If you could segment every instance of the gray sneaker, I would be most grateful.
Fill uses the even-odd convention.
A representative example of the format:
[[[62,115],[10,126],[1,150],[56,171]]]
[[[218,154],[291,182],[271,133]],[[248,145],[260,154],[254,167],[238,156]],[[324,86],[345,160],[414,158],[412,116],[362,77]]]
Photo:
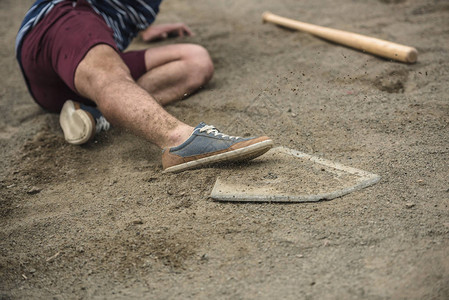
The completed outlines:
[[[103,130],[105,131],[110,128],[109,122],[103,117],[98,109],[69,100],[67,100],[63,106],[60,115],[59,121],[64,134],[65,140],[69,143],[78,145],[86,143],[93,138],[95,134]]]
[[[176,147],[164,149],[162,157],[163,172],[178,172],[207,165],[214,163],[229,161],[246,161],[260,156],[273,147],[273,141],[266,136],[255,138],[244,138],[231,136],[221,133],[213,126],[200,123],[194,130],[191,136],[182,144]]]

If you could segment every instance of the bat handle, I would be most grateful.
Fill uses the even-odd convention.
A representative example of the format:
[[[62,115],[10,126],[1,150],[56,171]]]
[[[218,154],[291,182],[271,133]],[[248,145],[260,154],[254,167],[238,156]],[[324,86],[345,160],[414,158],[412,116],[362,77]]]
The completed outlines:
[[[415,48],[359,34],[325,27],[302,22],[275,15],[269,12],[265,12],[262,16],[263,22],[268,22],[293,29],[303,31],[336,43],[340,44],[387,58],[409,63],[413,63],[416,62],[418,53]]]

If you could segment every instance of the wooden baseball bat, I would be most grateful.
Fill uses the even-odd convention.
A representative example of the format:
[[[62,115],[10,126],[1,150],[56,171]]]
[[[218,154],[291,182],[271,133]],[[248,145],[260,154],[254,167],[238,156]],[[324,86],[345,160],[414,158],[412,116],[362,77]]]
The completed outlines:
[[[408,63],[414,63],[417,59],[418,52],[415,48],[387,41],[362,35],[345,31],[319,26],[294,20],[276,15],[266,11],[262,16],[263,21],[273,23],[282,26],[306,32],[330,41],[350,47],[383,57]]]

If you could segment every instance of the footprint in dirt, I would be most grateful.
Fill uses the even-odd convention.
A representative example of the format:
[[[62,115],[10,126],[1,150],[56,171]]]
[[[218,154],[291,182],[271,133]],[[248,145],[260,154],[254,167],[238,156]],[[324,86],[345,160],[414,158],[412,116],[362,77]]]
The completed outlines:
[[[405,88],[408,78],[408,70],[393,70],[380,75],[374,80],[373,84],[378,90],[385,91],[389,93],[404,93]]]

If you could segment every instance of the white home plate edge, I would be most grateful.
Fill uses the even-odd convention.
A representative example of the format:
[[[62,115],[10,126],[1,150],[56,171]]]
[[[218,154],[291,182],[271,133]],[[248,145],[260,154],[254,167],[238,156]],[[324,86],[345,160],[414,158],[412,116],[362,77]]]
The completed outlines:
[[[297,158],[310,161],[323,166],[330,170],[334,169],[335,172],[344,172],[358,177],[353,185],[323,193],[318,193],[300,194],[296,195],[278,192],[272,193],[259,189],[261,193],[249,193],[242,190],[235,186],[227,184],[223,179],[217,178],[211,193],[211,198],[218,201],[256,202],[314,202],[322,200],[329,200],[337,198],[362,189],[375,184],[380,180],[380,176],[363,170],[347,166],[328,160],[322,158],[284,147],[277,147],[270,150],[270,152],[287,154]]]

